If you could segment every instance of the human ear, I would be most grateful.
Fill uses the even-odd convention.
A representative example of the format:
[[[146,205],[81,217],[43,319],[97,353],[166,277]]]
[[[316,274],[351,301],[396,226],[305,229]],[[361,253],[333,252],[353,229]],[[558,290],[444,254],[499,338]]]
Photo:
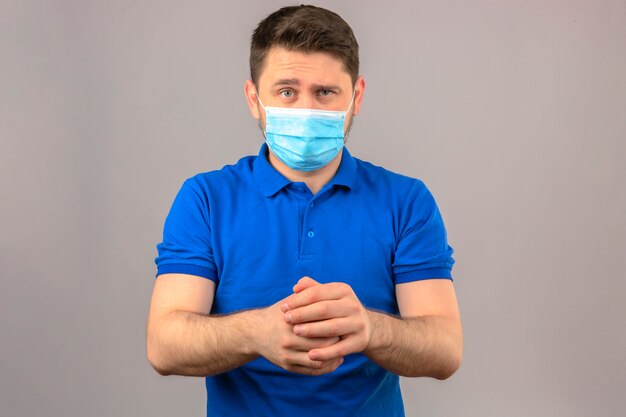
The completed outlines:
[[[258,107],[257,105],[258,101],[257,90],[255,85],[252,80],[247,80],[244,86],[244,91],[247,103],[249,107],[251,114],[257,121],[260,117]]]
[[[365,81],[363,76],[358,76],[354,88],[354,106],[353,115],[357,115],[359,113],[365,89]]]

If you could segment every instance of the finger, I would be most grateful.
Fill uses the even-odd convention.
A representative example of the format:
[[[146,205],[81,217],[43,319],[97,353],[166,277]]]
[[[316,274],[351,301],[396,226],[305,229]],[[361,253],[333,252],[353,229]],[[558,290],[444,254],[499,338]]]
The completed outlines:
[[[351,340],[356,338],[347,337],[340,342],[327,347],[311,350],[308,354],[308,358],[314,361],[326,362],[330,361],[337,360],[353,353],[361,352],[360,346],[356,340]]]
[[[335,371],[343,362],[343,358],[339,358],[328,362],[324,362],[323,366],[316,368],[301,366],[296,365],[296,366],[289,367],[289,371],[301,374],[312,376],[317,376],[329,373]]]
[[[336,300],[340,299],[350,293],[351,289],[347,284],[339,283],[330,283],[326,284],[319,284],[305,289],[300,292],[288,296],[281,305],[281,309],[283,312],[315,303],[321,301]]]
[[[290,351],[285,353],[284,361],[285,365],[289,368],[294,367],[303,367],[315,369],[319,369],[328,366],[327,361],[313,360],[308,357],[308,352],[294,351]]]
[[[288,351],[283,358],[282,366],[286,369],[290,370],[295,367],[303,368],[318,369],[329,368],[335,366],[338,358],[334,358],[329,361],[314,360],[310,359],[307,352],[302,352]]]
[[[305,276],[300,279],[297,284],[293,287],[293,292],[298,293],[302,291],[315,285],[318,285],[319,283],[313,279],[307,276]]]
[[[358,310],[354,304],[340,300],[333,300],[331,301],[322,301],[306,306],[287,311],[284,315],[285,322],[291,324],[296,324],[323,320],[335,318],[347,317],[358,312]]]
[[[325,338],[317,338],[299,337],[294,334],[292,339],[287,343],[283,347],[290,350],[302,352],[307,352],[313,349],[329,346],[333,344],[337,343],[341,340],[339,337]]]
[[[304,290],[319,284],[318,282],[307,276],[300,279],[293,288],[294,293],[298,293]],[[289,310],[289,305],[286,298],[284,303],[280,307],[282,312],[285,312]]]
[[[363,329],[363,326],[357,321],[347,318],[336,318],[325,320],[294,325],[293,330],[294,334],[301,337],[314,338],[320,337],[324,338],[329,337],[339,337],[349,335],[357,332]]]

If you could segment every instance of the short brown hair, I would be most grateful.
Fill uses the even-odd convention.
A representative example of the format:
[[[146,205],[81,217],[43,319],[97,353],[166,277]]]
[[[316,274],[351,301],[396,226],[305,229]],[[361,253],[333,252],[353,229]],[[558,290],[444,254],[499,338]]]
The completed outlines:
[[[277,46],[291,51],[306,52],[323,52],[328,53],[341,60],[345,70],[351,77],[354,86],[359,73],[359,63],[358,44],[351,28],[340,16],[331,11],[311,5],[301,5],[284,7],[271,14],[261,21],[253,33],[251,40],[250,58],[249,62],[251,79],[257,86],[259,77],[264,67],[266,55],[271,48]]]

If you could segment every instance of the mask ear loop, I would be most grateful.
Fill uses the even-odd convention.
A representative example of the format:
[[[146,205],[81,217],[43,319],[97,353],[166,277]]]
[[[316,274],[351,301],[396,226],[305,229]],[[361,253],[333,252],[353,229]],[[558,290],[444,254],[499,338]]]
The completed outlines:
[[[261,100],[259,95],[257,94],[259,93],[255,93],[257,100],[265,112],[266,110],[266,109]]]
[[[350,105],[349,106],[345,113],[348,114],[354,103],[355,96],[356,90],[354,90],[353,93]],[[258,99],[258,96],[257,97]]]
[[[260,104],[267,117],[267,112],[265,107],[260,98],[257,91],[257,93],[255,93],[258,103]],[[266,141],[267,139],[267,135],[266,130],[267,129],[263,128],[261,130],[265,139]],[[260,124],[260,119],[259,121],[259,126]]]

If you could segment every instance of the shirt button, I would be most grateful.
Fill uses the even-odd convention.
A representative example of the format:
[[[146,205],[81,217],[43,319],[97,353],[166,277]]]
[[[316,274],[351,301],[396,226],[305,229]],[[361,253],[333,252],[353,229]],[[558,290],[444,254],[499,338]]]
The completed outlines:
[[[314,237],[315,233],[311,230],[312,231],[309,231],[307,235],[311,238]]]
[[[304,188],[302,187],[298,187],[297,190],[298,192],[302,193],[304,192]]]
[[[313,208],[314,207],[314,203],[312,201],[309,205],[310,208]]]

